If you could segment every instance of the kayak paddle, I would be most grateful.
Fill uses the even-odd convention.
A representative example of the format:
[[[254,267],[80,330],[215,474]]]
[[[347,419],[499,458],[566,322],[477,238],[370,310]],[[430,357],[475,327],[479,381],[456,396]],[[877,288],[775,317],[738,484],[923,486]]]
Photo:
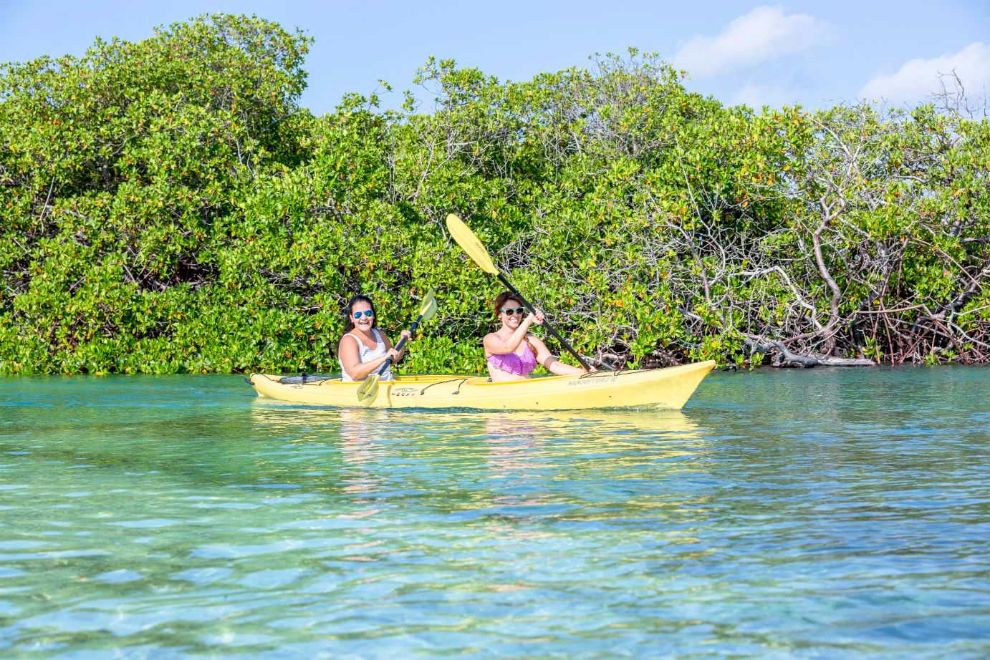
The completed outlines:
[[[369,375],[358,388],[357,393],[358,401],[367,405],[371,404],[377,396],[379,386],[378,382],[380,377],[389,367],[392,363],[392,358],[388,358],[382,365],[378,371]],[[420,306],[418,315],[411,325],[410,334],[414,333],[420,323],[430,319],[434,315],[438,308],[435,297],[435,293],[432,288],[424,298]],[[403,337],[395,347],[398,352],[405,345],[407,338]]]
[[[485,272],[496,276],[506,287],[531,313],[536,314],[535,309],[518,291],[498,268],[494,264],[486,248],[465,223],[456,214],[448,214],[446,218],[446,225],[452,236],[457,243],[478,266]],[[591,368],[585,361],[570,345],[545,319],[543,325],[579,362],[583,368],[590,372]]]

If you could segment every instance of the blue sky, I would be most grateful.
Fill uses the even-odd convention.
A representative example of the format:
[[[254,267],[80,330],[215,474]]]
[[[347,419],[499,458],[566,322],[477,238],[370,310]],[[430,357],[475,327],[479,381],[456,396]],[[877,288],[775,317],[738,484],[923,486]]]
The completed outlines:
[[[928,99],[939,87],[939,73],[957,72],[971,100],[983,107],[990,89],[990,3],[985,0],[845,0],[766,3],[729,0],[717,2],[671,2],[639,0],[624,2],[505,0],[499,2],[359,0],[292,1],[172,0],[168,3],[110,0],[0,0],[0,61],[24,61],[43,55],[81,54],[97,37],[139,40],[151,35],[153,27],[213,12],[255,14],[309,34],[316,40],[306,62],[310,84],[301,102],[318,114],[332,110],[345,92],[379,92],[378,79],[388,80],[397,91],[385,101],[397,106],[402,89],[414,89],[410,80],[429,55],[452,59],[505,80],[525,80],[540,72],[585,65],[594,52],[623,52],[630,46],[657,53],[690,72],[687,87],[729,103],[778,106],[796,103],[813,108],[866,98],[879,99],[890,105],[909,105]]]

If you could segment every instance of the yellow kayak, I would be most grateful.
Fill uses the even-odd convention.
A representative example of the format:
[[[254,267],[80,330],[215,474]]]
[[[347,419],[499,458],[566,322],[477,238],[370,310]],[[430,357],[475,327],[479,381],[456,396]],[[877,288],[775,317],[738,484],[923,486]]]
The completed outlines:
[[[647,407],[677,410],[682,408],[704,378],[717,365],[713,360],[662,369],[601,372],[579,376],[548,376],[508,382],[490,382],[486,377],[449,375],[400,376],[393,382],[379,382],[376,395],[363,401],[358,396],[359,382],[343,382],[339,379],[317,379],[306,381],[298,377],[286,378],[274,375],[254,374],[249,380],[260,396],[287,402],[339,407],[371,408],[464,408],[487,410],[563,410],[632,407]]]

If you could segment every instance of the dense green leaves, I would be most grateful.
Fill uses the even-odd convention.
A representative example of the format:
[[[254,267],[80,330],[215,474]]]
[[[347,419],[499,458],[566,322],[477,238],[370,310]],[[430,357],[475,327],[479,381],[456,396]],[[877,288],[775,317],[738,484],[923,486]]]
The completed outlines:
[[[257,18],[217,15],[169,26],[142,43],[98,42],[81,58],[42,59],[0,68],[0,373],[334,371],[343,303],[358,290],[373,296],[386,329],[396,332],[416,311],[419,293],[436,287],[441,308],[403,367],[413,372],[482,370],[481,336],[494,326],[488,304],[499,285],[472,265],[446,235],[441,220],[451,211],[465,218],[520,289],[541,306],[581,353],[606,362],[653,365],[707,357],[745,362],[749,346],[781,342],[795,352],[869,356],[894,362],[985,361],[990,352],[990,125],[926,106],[907,114],[844,106],[812,113],[795,108],[757,113],[687,92],[676,72],[652,55],[602,56],[590,64],[513,83],[431,58],[420,71],[418,82],[435,93],[434,107],[420,110],[411,96],[402,111],[382,111],[376,98],[347,95],[334,112],[315,118],[295,103],[305,84],[306,37]]]

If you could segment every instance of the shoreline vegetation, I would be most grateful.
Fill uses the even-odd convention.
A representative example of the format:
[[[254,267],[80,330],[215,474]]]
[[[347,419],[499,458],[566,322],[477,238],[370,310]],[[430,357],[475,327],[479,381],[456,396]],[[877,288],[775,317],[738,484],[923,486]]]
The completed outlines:
[[[967,111],[961,91],[912,110],[843,105],[821,110],[732,107],[685,90],[682,74],[649,53],[594,56],[587,65],[510,83],[446,60],[429,59],[416,77],[424,104],[408,93],[402,109],[383,109],[377,96],[347,95],[333,112],[317,117],[299,105],[310,38],[259,18],[215,14],[160,28],[147,41],[98,41],[83,55],[0,64],[0,373],[164,373],[337,371],[335,347],[342,331],[341,308],[355,291],[372,296],[391,331],[413,317],[427,289],[437,289],[438,322],[412,344],[404,372],[483,372],[481,339],[492,325],[487,305],[498,285],[470,265],[442,226],[452,212],[469,222],[499,265],[589,361],[601,365],[654,367],[707,359],[741,367],[828,364],[987,364],[990,352],[990,121]]]

